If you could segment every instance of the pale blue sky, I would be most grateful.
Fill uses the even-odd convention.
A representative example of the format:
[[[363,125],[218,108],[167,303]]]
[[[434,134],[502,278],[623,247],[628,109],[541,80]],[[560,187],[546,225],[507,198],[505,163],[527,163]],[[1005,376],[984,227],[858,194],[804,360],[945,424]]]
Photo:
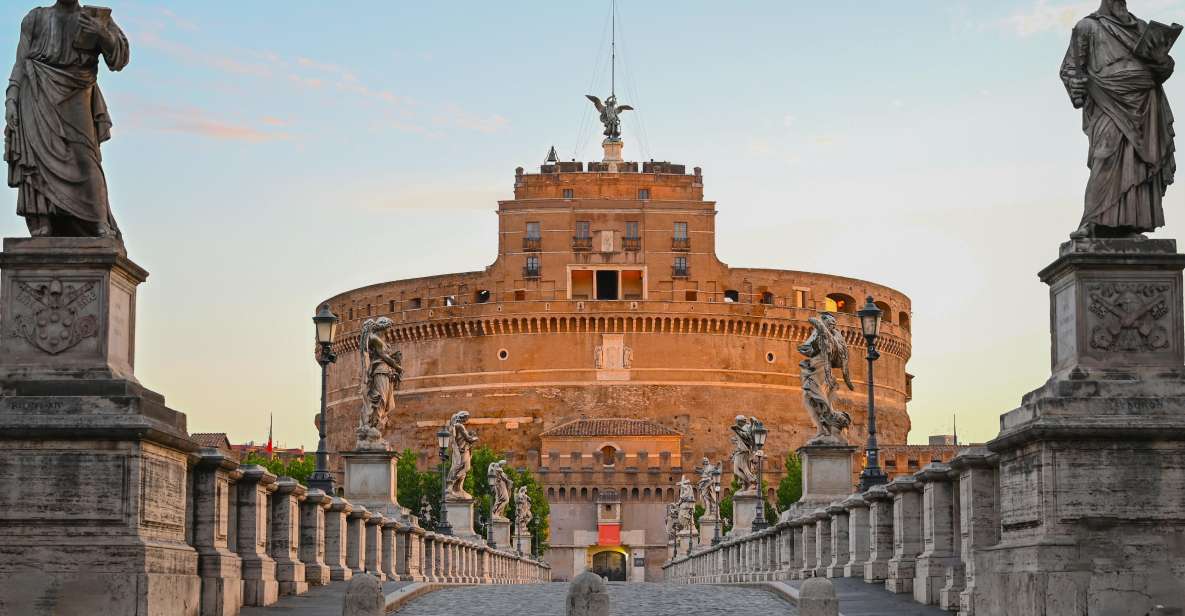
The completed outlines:
[[[278,440],[314,447],[319,380],[311,354],[311,315],[317,301],[343,290],[385,280],[478,269],[492,262],[496,249],[495,199],[511,197],[514,167],[537,165],[553,143],[564,158],[596,159],[594,119],[584,95],[608,90],[604,61],[608,2],[196,1],[104,0],[131,39],[134,60],[122,74],[100,76],[117,127],[104,152],[113,203],[133,259],[153,273],[140,294],[138,376],[188,415],[191,431],[227,431],[234,441],[266,438],[268,411],[275,413]],[[879,281],[911,295],[915,309],[913,441],[948,429],[954,412],[964,439],[989,439],[1003,413],[1048,376],[1047,293],[1035,277],[1080,217],[1086,142],[1056,74],[1071,25],[1098,2],[1006,0],[648,2],[620,0],[619,98],[640,110],[625,118],[626,157],[666,159],[704,168],[707,197],[719,201],[718,253],[730,265],[823,271]],[[1131,10],[1145,19],[1185,21],[1185,0],[1130,0]],[[4,2],[0,14],[0,49],[13,49],[24,2]],[[1185,226],[1185,189],[1176,187],[1166,201],[1167,238]],[[0,234],[25,235],[21,219],[0,215]],[[1185,101],[1185,76],[1169,83],[1170,100]],[[16,193],[5,190],[1,207],[13,211]]]

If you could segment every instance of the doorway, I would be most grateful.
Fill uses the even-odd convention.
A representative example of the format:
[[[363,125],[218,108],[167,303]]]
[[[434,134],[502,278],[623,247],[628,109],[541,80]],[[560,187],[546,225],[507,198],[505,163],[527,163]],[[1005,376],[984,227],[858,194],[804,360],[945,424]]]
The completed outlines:
[[[627,580],[626,573],[626,555],[619,552],[611,551],[605,551],[593,555],[592,571],[597,574],[611,581],[625,582]]]
[[[596,273],[596,300],[619,300],[619,272],[616,270],[598,270]]]

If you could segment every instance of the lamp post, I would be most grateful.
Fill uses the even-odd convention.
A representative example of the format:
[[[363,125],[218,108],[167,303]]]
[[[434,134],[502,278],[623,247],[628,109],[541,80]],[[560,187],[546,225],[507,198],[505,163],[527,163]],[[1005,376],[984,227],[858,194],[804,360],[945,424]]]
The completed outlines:
[[[520,557],[523,556],[522,544],[523,529],[519,528],[519,516],[516,515],[515,525],[516,545],[516,549],[517,553]]]
[[[481,523],[485,526],[486,532],[486,543],[491,548],[496,548],[496,542],[492,530],[493,512],[491,511],[490,513],[482,515],[480,518]]]
[[[315,469],[308,479],[308,488],[313,489],[320,489],[328,495],[334,495],[334,479],[328,468],[328,456],[326,445],[327,385],[328,365],[336,361],[336,355],[331,351],[339,320],[337,316],[331,312],[328,304],[322,304],[313,319],[315,325],[316,339],[320,347],[318,362],[321,367],[321,398],[319,420],[319,440],[315,458]]]
[[[721,540],[721,531],[722,519],[720,511],[721,474],[721,470],[718,466],[713,472],[713,483],[712,487],[715,497],[715,512],[714,535],[712,541],[712,545],[718,545]]]
[[[768,527],[764,512],[764,506],[765,502],[762,487],[762,476],[764,455],[763,450],[767,435],[767,431],[762,422],[756,422],[753,432],[754,444],[757,450],[757,462],[756,487],[759,497],[756,504],[757,509],[752,526],[752,531],[757,532],[763,530]]]
[[[858,490],[863,492],[875,486],[887,483],[889,478],[879,466],[876,428],[874,362],[881,356],[876,349],[876,341],[879,334],[882,312],[875,304],[872,297],[868,296],[864,307],[857,313],[860,319],[862,332],[866,340],[868,369],[867,379],[868,401],[868,435],[866,447],[866,465],[861,473]]]
[[[453,533],[447,514],[447,490],[448,482],[446,461],[447,462],[450,440],[450,433],[444,426],[436,433],[437,443],[441,465],[441,481],[440,518],[437,523],[436,533],[451,536]]]

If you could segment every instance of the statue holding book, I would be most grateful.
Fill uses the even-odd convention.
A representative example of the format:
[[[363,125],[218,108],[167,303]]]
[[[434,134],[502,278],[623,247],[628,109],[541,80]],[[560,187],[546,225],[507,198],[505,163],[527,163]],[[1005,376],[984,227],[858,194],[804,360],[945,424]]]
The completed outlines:
[[[1174,72],[1174,60],[1168,55],[1183,27],[1139,20],[1128,11],[1126,0],[1103,0],[1099,9],[1076,24],[1060,73],[1072,103],[1083,115],[1083,129],[1089,140],[1088,166],[1091,174],[1085,193],[1085,209],[1078,230],[1071,234],[1072,238],[1107,237],[1133,237],[1164,226],[1162,200],[1176,173],[1173,115],[1162,85]]]
[[[8,164],[8,185],[18,189],[17,214],[25,217],[31,236],[102,237],[119,238],[119,231],[109,206],[107,184],[101,164],[100,144],[110,138],[112,122],[97,82],[100,55],[111,71],[123,70],[130,58],[128,39],[111,18],[111,9],[80,5],[78,0],[58,0],[54,6],[34,8],[22,21],[16,57],[5,98],[5,160]]]

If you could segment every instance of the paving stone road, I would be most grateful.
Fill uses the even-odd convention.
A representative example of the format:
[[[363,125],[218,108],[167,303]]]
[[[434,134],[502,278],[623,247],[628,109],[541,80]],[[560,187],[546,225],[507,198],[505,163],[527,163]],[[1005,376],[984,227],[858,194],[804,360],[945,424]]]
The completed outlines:
[[[792,605],[772,593],[756,588],[699,585],[631,584],[609,584],[611,611],[612,616],[732,616],[738,614],[759,614],[763,616],[797,616],[798,612]],[[563,616],[568,583],[545,584],[518,586],[476,586],[438,590],[413,601],[397,612],[399,616]]]

